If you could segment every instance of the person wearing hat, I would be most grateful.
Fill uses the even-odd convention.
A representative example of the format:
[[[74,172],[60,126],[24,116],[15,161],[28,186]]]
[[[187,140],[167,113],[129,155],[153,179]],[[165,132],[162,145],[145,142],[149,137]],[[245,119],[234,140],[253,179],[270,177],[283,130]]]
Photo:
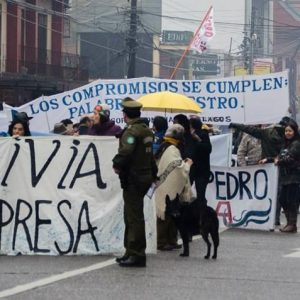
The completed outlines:
[[[183,145],[184,141],[184,127],[179,124],[172,124],[167,130],[163,139],[163,141],[156,153],[155,157],[158,167],[158,171],[157,176],[159,177],[154,194],[156,206],[157,222],[157,244],[158,250],[167,251],[180,248],[177,243],[177,229],[171,216],[166,213],[166,199],[167,195],[171,201],[176,199],[177,195],[179,195],[181,202],[191,202],[192,199],[191,188],[189,177],[190,168],[194,162],[189,158],[183,160],[180,149]]]
[[[140,117],[142,105],[138,102],[130,98],[125,98],[122,102],[124,119],[127,125],[120,136],[118,152],[113,159],[113,168],[115,173],[119,175],[121,186],[123,190],[124,206],[124,220],[125,224],[124,245],[126,251],[124,255],[116,259],[120,266],[125,267],[146,267],[146,258],[145,251],[146,247],[145,224],[143,209],[143,199],[152,183],[156,178],[156,174],[157,170],[152,151],[153,134]]]
[[[24,131],[24,136],[31,136],[31,134],[29,126],[29,121],[34,117],[29,117],[26,112],[20,112],[13,110],[12,111],[12,121],[9,127],[10,128],[8,131],[10,136],[12,134],[13,128],[14,126],[19,128],[22,131]],[[16,135],[18,135],[17,133]],[[21,134],[20,136],[22,136]]]
[[[31,136],[31,133],[27,122],[23,121],[21,121],[18,119],[14,119],[10,124],[8,128],[8,135],[12,137],[29,136]]]
[[[13,115],[13,120],[17,120],[22,122],[24,123],[28,123],[29,125],[29,121],[34,117],[29,117],[26,112],[14,112]]]
[[[93,124],[91,128],[89,129],[88,133],[89,135],[104,136],[114,136],[118,137],[121,134],[122,130],[120,126],[116,125],[114,121],[110,119],[110,111],[108,105],[104,104],[99,104],[94,107],[93,116]]]
[[[67,127],[64,123],[60,122],[54,125],[54,130],[53,128],[52,133],[62,135],[71,135],[72,133]]]

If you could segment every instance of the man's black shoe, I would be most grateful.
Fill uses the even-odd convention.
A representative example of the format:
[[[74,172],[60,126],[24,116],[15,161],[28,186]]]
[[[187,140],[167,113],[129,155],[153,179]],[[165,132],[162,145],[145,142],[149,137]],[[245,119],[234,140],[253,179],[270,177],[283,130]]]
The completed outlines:
[[[125,260],[128,259],[129,256],[128,255],[124,255],[121,257],[117,257],[116,260],[117,263],[121,263],[120,262]]]
[[[122,260],[119,264],[119,266],[124,267],[146,267],[146,257],[144,256],[129,256],[126,260]]]
[[[182,245],[180,244],[173,244],[175,245],[171,245],[173,249],[177,250],[182,248]]]

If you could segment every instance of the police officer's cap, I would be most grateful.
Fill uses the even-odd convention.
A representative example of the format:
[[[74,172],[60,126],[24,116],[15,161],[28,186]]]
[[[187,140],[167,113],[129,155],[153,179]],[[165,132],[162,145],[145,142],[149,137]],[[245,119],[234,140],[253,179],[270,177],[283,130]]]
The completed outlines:
[[[136,101],[129,97],[125,97],[127,98],[123,99],[122,103],[123,109],[124,112],[129,111],[138,111],[142,108],[142,104],[140,102]]]

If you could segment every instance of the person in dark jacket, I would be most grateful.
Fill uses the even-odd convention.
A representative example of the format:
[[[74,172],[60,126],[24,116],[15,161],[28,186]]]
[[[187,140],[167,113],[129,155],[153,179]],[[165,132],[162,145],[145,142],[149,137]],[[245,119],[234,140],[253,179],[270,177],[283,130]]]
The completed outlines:
[[[190,158],[192,159],[195,149],[195,143],[194,138],[193,138],[191,133],[189,120],[186,115],[180,114],[178,114],[174,116],[173,121],[174,124],[180,124],[184,129],[184,141],[183,145],[180,149],[181,154],[183,159]]]
[[[252,126],[235,123],[230,123],[228,128],[233,128],[239,131],[245,132],[254,137],[261,140],[262,159],[271,157],[274,158],[278,155],[283,145],[284,141],[284,128],[287,123],[292,119],[286,116],[281,119],[281,121],[273,126],[265,128],[259,128],[255,126]],[[275,225],[280,225],[280,211],[281,207],[278,199],[277,202],[276,218]],[[280,181],[278,187],[278,195],[279,195],[281,187]]]
[[[168,124],[167,119],[161,116],[155,116],[153,122],[153,129],[152,127],[154,134],[153,153],[155,155],[156,153],[163,141],[164,136],[168,128]]]
[[[296,122],[291,120],[285,125],[285,135],[284,144],[279,154],[276,158],[270,157],[263,159],[260,163],[273,162],[279,166],[279,175],[281,186],[279,197],[279,201],[284,211],[288,223],[280,230],[283,232],[288,232],[293,233],[297,232],[297,217],[300,199],[300,136],[298,130],[298,126]]]
[[[184,137],[184,146],[182,150],[182,155],[183,159],[187,158],[191,158],[194,163],[190,171],[190,178],[191,184],[195,183],[197,198],[200,201],[206,201],[205,195],[208,182],[210,174],[210,155],[212,148],[207,130],[202,130],[202,123],[200,119],[196,115],[189,120],[184,114],[179,114],[174,117],[174,123],[177,123],[183,126],[185,130]]]
[[[96,105],[94,109],[94,122],[92,127],[88,130],[88,134],[90,135],[103,136],[116,136],[116,137],[120,136],[122,130],[120,126],[116,125],[114,121],[110,119],[110,113],[109,109],[107,105],[102,104],[100,105]]]
[[[256,138],[261,140],[262,152],[262,158],[271,157],[276,157],[279,153],[282,147],[284,139],[284,128],[288,121],[291,120],[289,117],[283,117],[281,121],[273,126],[265,128],[259,128],[255,126],[239,124],[240,123],[230,123],[228,127],[247,133],[252,136]]]
[[[150,122],[149,118],[145,117],[141,117],[140,119],[145,123],[148,128],[150,126]]]
[[[152,183],[156,178],[157,170],[152,151],[153,133],[140,118],[142,104],[130,98],[125,98],[122,102],[124,119],[127,125],[122,134],[119,141],[119,147],[118,152],[113,159],[113,168],[115,173],[119,175],[121,186],[123,190],[124,206],[124,220],[125,224],[124,245],[126,252],[122,257],[116,259],[120,266],[125,267],[146,267],[146,258],[145,251],[146,247],[145,226],[143,207],[143,199]]]
[[[199,117],[191,117],[190,120],[191,135],[194,141],[194,152],[191,158],[194,162],[191,168],[190,173],[190,180],[192,185],[194,181],[197,195],[197,200],[206,202],[205,193],[206,195],[206,188],[209,181],[210,171],[210,154],[212,150],[212,146],[210,140],[209,135],[207,131],[202,129],[202,123]]]

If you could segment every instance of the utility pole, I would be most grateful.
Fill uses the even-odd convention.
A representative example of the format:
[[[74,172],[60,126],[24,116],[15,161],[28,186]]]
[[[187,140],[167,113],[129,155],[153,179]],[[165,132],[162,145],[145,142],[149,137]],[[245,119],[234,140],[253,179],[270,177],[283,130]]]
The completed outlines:
[[[293,119],[296,120],[296,102],[297,96],[296,98],[297,78],[297,64],[295,59],[300,49],[300,44],[299,42],[293,54],[289,59],[288,63],[289,73],[289,98],[290,105],[289,109]]]
[[[251,15],[251,20],[250,37],[250,55],[249,60],[249,74],[253,74],[254,55],[254,49],[256,41],[257,36],[255,33],[255,9],[253,5],[252,4]]]
[[[225,75],[226,76],[231,76],[232,72],[232,54],[231,56],[232,48],[232,40],[233,40],[231,36],[230,41],[230,45],[228,53],[228,72],[227,70],[228,74],[227,72],[228,75],[226,75],[226,72]],[[225,63],[225,59],[224,62],[224,68],[226,64]],[[226,71],[226,68],[225,69]]]
[[[129,36],[127,40],[128,54],[128,67],[127,78],[134,78],[135,76],[136,55],[137,43],[137,0],[131,0],[130,21],[130,25]]]

